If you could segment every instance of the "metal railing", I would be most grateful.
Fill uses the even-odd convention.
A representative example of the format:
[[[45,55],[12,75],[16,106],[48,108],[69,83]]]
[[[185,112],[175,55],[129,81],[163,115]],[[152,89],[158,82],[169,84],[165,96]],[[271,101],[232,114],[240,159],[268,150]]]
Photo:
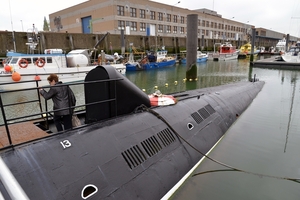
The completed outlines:
[[[63,110],[80,108],[87,108],[85,107],[97,104],[101,104],[109,102],[113,102],[116,109],[117,105],[116,100],[117,96],[116,89],[116,84],[114,84],[115,88],[114,94],[112,98],[90,103],[85,103],[80,105],[70,106],[66,108],[51,110],[48,109],[48,103],[45,99],[45,108],[43,111],[41,96],[40,98],[39,89],[38,81],[32,80],[34,81],[23,81],[12,83],[7,84],[19,84],[31,82],[36,82],[37,87],[21,89],[5,91],[0,91],[0,103],[1,111],[3,119],[3,124],[0,124],[0,127],[4,125],[6,132],[9,144],[8,148],[9,147],[14,145],[11,138],[11,134],[9,129],[9,125],[12,125],[18,123],[35,120],[40,120],[38,119],[44,120],[46,125],[45,129],[49,129],[49,122],[54,112]],[[38,102],[40,111],[34,114],[29,114],[22,116],[17,117],[7,118],[7,114],[4,108],[7,107],[19,105],[21,104],[24,105],[35,102]],[[15,92],[19,92],[22,91],[36,91],[37,98],[23,102],[13,103],[4,104],[3,101],[2,96],[7,93]],[[114,82],[122,80],[122,78],[116,78],[118,79],[113,79],[101,80],[84,82],[68,83],[70,84],[64,83],[63,85],[53,86],[43,86],[42,88],[46,89],[52,87],[56,87],[80,85],[85,85],[99,83],[110,82]],[[85,109],[78,110],[77,112],[85,113]],[[117,113],[114,114],[117,116]]]

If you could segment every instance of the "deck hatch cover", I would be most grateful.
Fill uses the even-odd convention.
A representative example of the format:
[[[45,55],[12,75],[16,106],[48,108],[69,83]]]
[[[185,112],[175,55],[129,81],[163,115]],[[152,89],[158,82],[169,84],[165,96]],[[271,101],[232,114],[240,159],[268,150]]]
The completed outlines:
[[[146,160],[146,157],[141,150],[137,145],[134,146],[128,149],[121,153],[126,162],[131,169],[135,168],[136,167],[142,163]]]
[[[199,124],[203,121],[203,119],[198,112],[195,112],[191,114],[192,118]]]
[[[206,110],[204,109],[206,108],[202,108],[198,110],[198,112],[202,117],[204,119],[208,118],[210,115],[208,111]]]
[[[167,128],[161,131],[157,134],[159,138],[165,147],[169,145],[174,142],[175,142],[176,139],[172,133],[169,128]]]
[[[155,136],[152,136],[150,137],[145,140],[141,142],[141,144],[148,155],[150,157],[151,157],[159,152],[162,148],[160,144],[156,138]]]
[[[209,114],[211,114],[215,113],[215,111],[213,107],[209,104],[204,107],[206,111],[208,111]]]

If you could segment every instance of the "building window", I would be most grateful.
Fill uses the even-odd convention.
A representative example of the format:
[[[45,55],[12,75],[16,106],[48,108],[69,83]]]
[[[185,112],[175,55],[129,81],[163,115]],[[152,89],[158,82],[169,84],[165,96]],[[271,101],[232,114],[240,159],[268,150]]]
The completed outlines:
[[[206,23],[205,20],[202,20],[202,25],[204,28]]]
[[[130,7],[130,17],[134,17],[138,16],[136,15],[137,13],[136,12],[136,8],[134,8]]]
[[[117,15],[122,16],[124,16],[124,6],[119,6],[118,4],[117,9]]]
[[[176,23],[177,23],[178,19],[177,21],[177,15],[173,15],[173,22]]]
[[[171,27],[172,26],[168,25],[166,27],[166,33],[171,33]]]
[[[145,18],[146,14],[145,16],[145,10],[144,9],[140,9],[140,18]]]
[[[141,22],[140,25],[140,31],[145,32],[146,30],[146,23]]]
[[[130,30],[135,31],[137,31],[137,22],[131,22]]]
[[[206,30],[206,34],[204,35],[209,36],[209,30]]]
[[[206,27],[209,27],[209,21],[206,21]]]
[[[163,25],[158,25],[158,32],[161,33],[163,32]]]
[[[171,22],[171,14],[167,14],[167,22]]]
[[[217,29],[217,23],[214,23],[214,28]]]
[[[177,26],[173,26],[173,33],[176,34],[177,34]]]
[[[214,23],[212,21],[210,27],[213,28],[214,27]]]
[[[202,31],[202,35],[205,35],[205,30],[203,29]]]
[[[159,21],[163,21],[163,13],[159,12],[158,13],[158,19]]]
[[[201,26],[201,20],[199,18],[198,22],[198,26]]]
[[[154,11],[150,11],[150,19],[155,20],[155,12]]]
[[[180,27],[180,34],[184,34],[184,27]]]
[[[181,16],[180,21],[180,23],[184,24],[185,22],[184,23],[184,18],[185,17]]]
[[[124,30],[125,28],[125,21],[123,21],[119,20],[118,23],[118,30]]]

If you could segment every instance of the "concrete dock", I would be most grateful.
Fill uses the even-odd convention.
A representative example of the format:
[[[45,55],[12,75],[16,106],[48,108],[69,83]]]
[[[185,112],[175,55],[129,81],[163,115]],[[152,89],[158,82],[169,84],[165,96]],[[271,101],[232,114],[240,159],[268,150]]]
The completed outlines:
[[[300,63],[293,63],[282,61],[275,60],[275,58],[266,58],[268,59],[259,60],[251,62],[251,64],[253,67],[266,68],[279,69],[296,70],[300,70]]]

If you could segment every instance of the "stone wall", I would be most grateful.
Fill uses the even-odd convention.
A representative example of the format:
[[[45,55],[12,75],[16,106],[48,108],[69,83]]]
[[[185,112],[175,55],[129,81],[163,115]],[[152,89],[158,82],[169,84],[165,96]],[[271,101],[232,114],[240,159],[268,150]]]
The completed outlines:
[[[97,43],[105,34],[81,34],[71,33],[73,34],[65,33],[41,32],[38,35],[39,39],[39,43],[34,53],[44,53],[44,49],[62,49],[66,53],[74,49],[93,49]],[[139,51],[154,50],[156,45],[159,49],[160,48],[165,45],[165,49],[169,51],[169,53],[178,53],[182,50],[186,50],[186,37],[174,37],[148,36],[124,35],[125,52],[130,52],[130,44],[132,43],[135,48]],[[112,54],[115,52],[121,53],[121,35],[109,34],[99,43],[99,45],[95,48],[99,50],[104,50],[107,54]],[[11,32],[6,31],[2,31],[0,34],[0,57],[5,57],[7,50],[14,50],[13,36]],[[26,45],[28,37],[26,32],[14,32],[16,49],[17,52],[25,53],[29,53],[28,45]],[[204,45],[204,50],[213,51],[213,43],[220,43],[224,41],[219,40],[205,39]],[[237,41],[231,41],[233,45],[238,46]],[[198,37],[198,45],[200,48],[201,41]]]

